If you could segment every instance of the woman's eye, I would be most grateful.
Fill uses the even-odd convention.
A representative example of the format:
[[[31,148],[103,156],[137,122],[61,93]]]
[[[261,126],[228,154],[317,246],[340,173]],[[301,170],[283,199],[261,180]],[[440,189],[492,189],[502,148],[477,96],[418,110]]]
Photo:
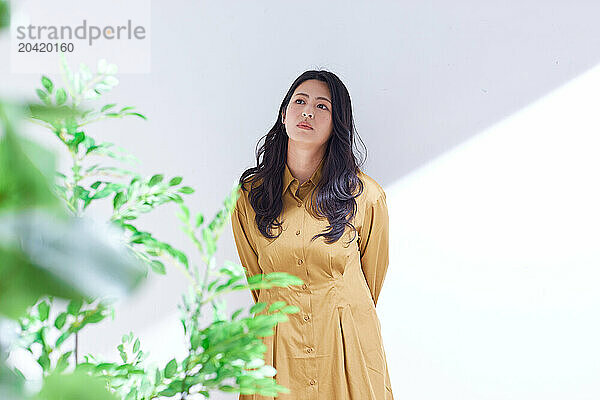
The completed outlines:
[[[323,109],[327,110],[328,108],[325,104],[321,103],[320,102],[319,106],[323,106],[324,107]],[[304,102],[304,100],[302,99],[296,99],[295,102],[297,104],[302,104],[297,102],[300,102],[298,101]]]

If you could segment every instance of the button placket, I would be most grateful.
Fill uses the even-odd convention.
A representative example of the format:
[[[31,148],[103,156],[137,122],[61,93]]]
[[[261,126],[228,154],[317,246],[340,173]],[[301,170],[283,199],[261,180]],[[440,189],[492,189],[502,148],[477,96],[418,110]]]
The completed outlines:
[[[296,231],[296,237],[302,242],[302,255],[298,257],[297,262],[298,267],[302,272],[299,276],[303,277],[304,282],[301,287],[303,294],[301,304],[303,305],[300,316],[305,323],[301,326],[305,330],[304,339],[304,353],[308,360],[310,367],[309,371],[313,372],[318,370],[315,343],[315,338],[314,325],[311,317],[313,313],[312,306],[312,294],[309,288],[311,278],[310,271],[306,262],[306,244],[304,240],[306,226],[308,215],[306,209],[302,209],[305,201],[298,201],[297,204],[300,217],[298,227]],[[311,388],[316,388],[316,377],[312,373],[308,376],[309,380],[309,384]]]

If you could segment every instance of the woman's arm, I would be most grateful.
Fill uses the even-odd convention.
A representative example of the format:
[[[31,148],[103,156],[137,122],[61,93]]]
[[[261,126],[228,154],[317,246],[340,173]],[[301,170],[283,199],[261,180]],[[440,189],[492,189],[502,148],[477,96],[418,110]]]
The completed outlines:
[[[241,264],[245,268],[246,278],[258,274],[262,274],[262,271],[258,263],[258,255],[256,249],[255,243],[249,232],[245,210],[245,207],[243,203],[244,198],[241,196],[245,195],[241,191],[231,217],[233,234]],[[255,303],[257,304],[260,292],[260,288],[254,290],[250,290]]]
[[[387,270],[389,262],[389,219],[385,193],[382,191],[378,198],[370,205],[366,207],[364,220],[361,233],[359,247],[361,255],[361,266],[375,306],[379,296]]]

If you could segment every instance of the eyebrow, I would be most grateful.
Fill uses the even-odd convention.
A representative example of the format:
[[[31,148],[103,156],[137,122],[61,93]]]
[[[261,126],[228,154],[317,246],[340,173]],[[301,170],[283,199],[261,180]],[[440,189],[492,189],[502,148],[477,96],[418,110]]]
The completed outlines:
[[[316,97],[316,99],[321,99],[327,101],[331,104],[331,101],[328,99],[324,97]],[[307,97],[311,97],[310,96],[304,93],[298,93],[295,95],[303,95]]]

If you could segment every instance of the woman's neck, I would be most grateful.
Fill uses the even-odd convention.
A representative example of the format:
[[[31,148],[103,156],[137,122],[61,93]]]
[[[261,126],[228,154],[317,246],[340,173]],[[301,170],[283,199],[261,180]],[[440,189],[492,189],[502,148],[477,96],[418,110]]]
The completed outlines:
[[[289,169],[292,174],[299,182],[299,186],[301,185],[309,179],[315,171],[324,156],[324,149],[317,152],[307,152],[293,151],[288,147],[287,159],[286,162]]]

